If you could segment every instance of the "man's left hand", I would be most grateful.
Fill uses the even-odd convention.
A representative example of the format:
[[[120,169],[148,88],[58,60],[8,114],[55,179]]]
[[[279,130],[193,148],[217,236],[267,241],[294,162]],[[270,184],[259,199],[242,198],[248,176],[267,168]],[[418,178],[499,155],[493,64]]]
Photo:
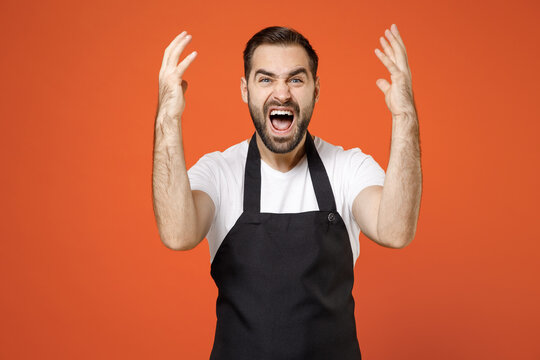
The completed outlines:
[[[376,83],[380,90],[384,93],[386,103],[394,118],[403,115],[416,115],[416,111],[412,89],[411,72],[408,63],[405,46],[398,31],[397,27],[394,23],[391,27],[391,31],[387,29],[385,34],[390,44],[384,37],[380,37],[380,41],[385,53],[375,48],[375,52],[377,56],[390,72],[392,84],[390,84],[384,79],[378,79]]]

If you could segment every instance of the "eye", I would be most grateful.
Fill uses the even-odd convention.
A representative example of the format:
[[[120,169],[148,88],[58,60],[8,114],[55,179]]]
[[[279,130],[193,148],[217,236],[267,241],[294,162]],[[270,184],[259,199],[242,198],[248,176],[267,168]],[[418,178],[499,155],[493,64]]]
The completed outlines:
[[[270,82],[270,79],[266,77],[263,77],[259,79],[259,82],[266,83]]]
[[[291,82],[296,83],[300,83],[304,82],[300,79],[298,78],[295,78],[291,79]]]

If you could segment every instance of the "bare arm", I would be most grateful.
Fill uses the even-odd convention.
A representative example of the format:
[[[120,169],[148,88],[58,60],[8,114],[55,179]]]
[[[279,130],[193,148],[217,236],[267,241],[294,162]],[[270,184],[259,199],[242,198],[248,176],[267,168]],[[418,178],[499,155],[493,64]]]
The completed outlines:
[[[404,45],[396,27],[392,27],[392,32],[387,30],[386,35],[390,41],[391,46],[381,37],[381,43],[385,52],[376,51],[377,55],[391,73],[392,85],[382,79],[377,80],[377,85],[384,94],[386,102],[392,114],[392,139],[389,163],[383,187],[375,186],[364,189],[356,198],[353,205],[353,213],[361,229],[369,238],[383,246],[395,248],[402,248],[409,244],[414,238],[416,231],[421,199],[422,187],[421,157],[418,120],[412,91],[411,76]]]
[[[196,52],[191,53],[178,64],[179,56],[192,37],[183,32],[174,39],[165,51],[162,65],[159,76],[159,96],[158,107],[155,122],[152,181],[153,208],[161,240],[168,247],[175,250],[186,250],[194,248],[205,236],[209,229],[214,212],[214,204],[208,195],[200,191],[191,191],[185,161],[182,138],[181,117],[185,107],[184,94],[187,88],[187,82],[182,79],[183,73],[195,58]]]

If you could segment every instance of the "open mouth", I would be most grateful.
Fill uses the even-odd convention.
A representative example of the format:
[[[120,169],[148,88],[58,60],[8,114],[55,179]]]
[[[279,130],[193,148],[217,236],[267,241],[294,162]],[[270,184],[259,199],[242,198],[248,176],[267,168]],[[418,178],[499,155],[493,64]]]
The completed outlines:
[[[294,120],[294,111],[287,109],[272,109],[269,114],[270,123],[274,132],[281,134],[287,133],[292,127]]]

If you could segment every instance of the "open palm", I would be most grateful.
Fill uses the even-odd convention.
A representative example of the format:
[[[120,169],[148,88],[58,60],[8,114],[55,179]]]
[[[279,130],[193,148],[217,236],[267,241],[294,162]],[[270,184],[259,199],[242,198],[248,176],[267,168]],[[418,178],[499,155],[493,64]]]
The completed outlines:
[[[391,31],[387,29],[385,32],[388,42],[384,37],[380,37],[380,41],[384,51],[383,53],[378,49],[374,49],[377,56],[390,72],[391,84],[386,79],[378,79],[376,83],[380,90],[384,93],[386,103],[393,116],[412,114],[416,114],[411,78],[412,78],[408,62],[405,46],[395,24],[391,25]]]

